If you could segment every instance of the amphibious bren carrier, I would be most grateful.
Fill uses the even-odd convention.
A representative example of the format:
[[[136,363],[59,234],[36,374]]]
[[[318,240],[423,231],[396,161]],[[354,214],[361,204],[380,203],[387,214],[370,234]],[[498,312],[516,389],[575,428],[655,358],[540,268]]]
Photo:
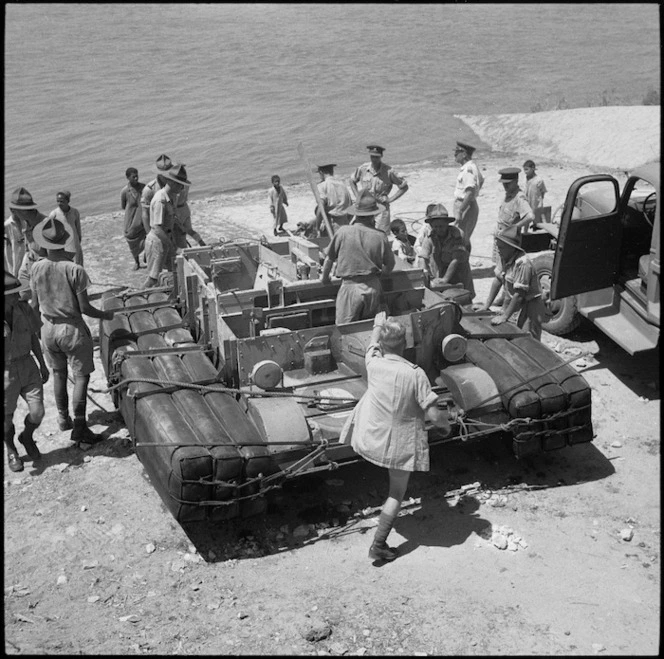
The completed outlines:
[[[115,402],[127,423],[137,454],[166,505],[179,522],[227,519],[264,511],[266,492],[299,475],[336,468],[360,459],[349,446],[338,442],[343,423],[367,387],[365,355],[374,320],[334,325],[338,281],[325,285],[319,279],[323,238],[312,241],[293,237],[231,242],[183,251],[169,285],[103,299],[103,307],[117,309],[114,320],[100,322],[101,356]],[[381,278],[389,313],[406,327],[407,357],[425,370],[452,422],[453,435],[444,439],[433,426],[429,431],[431,444],[462,439],[489,439],[510,434],[518,457],[593,440],[590,389],[584,378],[552,351],[512,324],[490,325],[490,314],[469,311],[440,293],[425,288],[421,269],[402,269]]]

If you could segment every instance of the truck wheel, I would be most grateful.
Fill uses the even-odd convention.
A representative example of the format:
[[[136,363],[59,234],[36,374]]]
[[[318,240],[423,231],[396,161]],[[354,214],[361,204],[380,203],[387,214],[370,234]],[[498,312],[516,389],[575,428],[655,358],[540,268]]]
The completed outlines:
[[[533,261],[542,291],[542,298],[549,314],[549,319],[542,324],[543,329],[552,334],[560,336],[568,334],[578,327],[581,321],[581,317],[577,310],[577,301],[575,296],[571,296],[555,301],[550,300],[551,280],[552,276],[554,252],[545,252],[534,257]]]

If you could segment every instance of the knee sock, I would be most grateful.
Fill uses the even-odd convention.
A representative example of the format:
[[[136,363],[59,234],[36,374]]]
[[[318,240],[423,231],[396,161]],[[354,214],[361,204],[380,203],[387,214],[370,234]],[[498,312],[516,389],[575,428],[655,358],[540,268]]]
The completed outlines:
[[[73,395],[73,404],[74,418],[85,419],[86,413],[87,389],[90,377],[89,375],[85,376],[76,376],[75,379]]]
[[[7,448],[8,452],[12,452],[17,453],[14,441],[14,437],[15,429],[13,423],[9,428],[4,430],[4,442]]]
[[[34,431],[38,428],[40,424],[36,424],[31,421],[30,414],[27,414],[24,420],[24,430],[22,435],[24,439],[32,439]]]
[[[396,518],[396,514],[389,514],[383,511],[380,516],[378,526],[374,537],[373,544],[381,546],[385,544],[388,536],[392,528]]]
[[[54,400],[55,398],[56,407],[60,416],[65,417],[69,415],[68,409],[69,401],[67,389],[67,371],[53,371]]]

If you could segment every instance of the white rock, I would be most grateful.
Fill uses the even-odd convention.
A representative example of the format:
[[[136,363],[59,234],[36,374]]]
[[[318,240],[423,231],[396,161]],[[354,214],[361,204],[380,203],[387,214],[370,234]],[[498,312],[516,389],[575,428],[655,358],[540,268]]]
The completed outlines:
[[[617,441],[613,441],[615,442],[612,442],[611,447],[616,448],[620,448],[623,446],[621,442]]]
[[[154,552],[156,549],[155,545],[152,543],[148,543],[145,548],[146,552],[146,553],[150,554]]]
[[[94,603],[100,600],[100,596],[94,595],[96,596],[91,596],[87,598],[87,602],[90,603]]]
[[[84,505],[82,506],[81,506],[80,510],[82,511],[80,512],[84,512],[87,511],[87,507],[88,506]]]
[[[628,528],[621,530],[621,536],[622,540],[628,542],[632,540],[634,534],[633,529],[629,528]]]
[[[198,553],[196,547],[192,544],[191,543],[188,547],[188,549],[189,553],[194,554]]]
[[[67,577],[64,575],[60,575],[57,579],[57,585],[63,585],[67,583]]]
[[[508,542],[504,535],[500,533],[495,533],[492,537],[492,543],[499,549],[503,550],[507,548]]]
[[[509,538],[507,545],[507,549],[511,551],[517,551],[518,549],[518,545],[510,539]]]
[[[592,646],[593,651],[597,654],[598,653],[603,651],[607,649],[605,647],[603,644],[599,643],[593,643]]]

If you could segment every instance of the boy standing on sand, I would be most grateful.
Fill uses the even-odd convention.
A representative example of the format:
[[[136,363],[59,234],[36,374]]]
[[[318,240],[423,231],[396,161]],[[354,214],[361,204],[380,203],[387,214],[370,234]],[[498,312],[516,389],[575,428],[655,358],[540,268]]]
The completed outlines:
[[[275,236],[283,230],[283,226],[288,220],[286,211],[284,206],[288,206],[288,200],[286,192],[281,186],[279,175],[272,175],[271,182],[273,186],[270,190],[268,195],[270,211],[274,219],[274,223],[273,232]]]
[[[547,191],[544,181],[536,173],[536,166],[533,160],[526,160],[523,164],[523,168],[526,178],[525,195],[529,204],[533,211],[544,206],[544,197]]]
[[[24,471],[23,462],[19,457],[14,442],[14,432],[13,417],[20,395],[28,405],[28,414],[24,420],[24,429],[17,439],[25,446],[28,455],[33,461],[38,460],[41,455],[34,441],[33,434],[44,418],[43,385],[48,381],[49,372],[44,359],[39,341],[39,333],[42,323],[33,308],[27,302],[19,300],[19,293],[26,287],[15,277],[5,270],[4,355],[4,442],[7,450],[9,469],[14,472]],[[39,369],[31,355],[31,351],[35,356],[39,364]]]
[[[80,215],[79,211],[75,208],[68,205],[72,194],[68,191],[61,191],[56,194],[56,202],[58,207],[51,212],[48,217],[50,219],[56,218],[63,222],[70,227],[75,247],[74,258],[74,262],[83,266],[83,256],[81,244],[82,237]]]

